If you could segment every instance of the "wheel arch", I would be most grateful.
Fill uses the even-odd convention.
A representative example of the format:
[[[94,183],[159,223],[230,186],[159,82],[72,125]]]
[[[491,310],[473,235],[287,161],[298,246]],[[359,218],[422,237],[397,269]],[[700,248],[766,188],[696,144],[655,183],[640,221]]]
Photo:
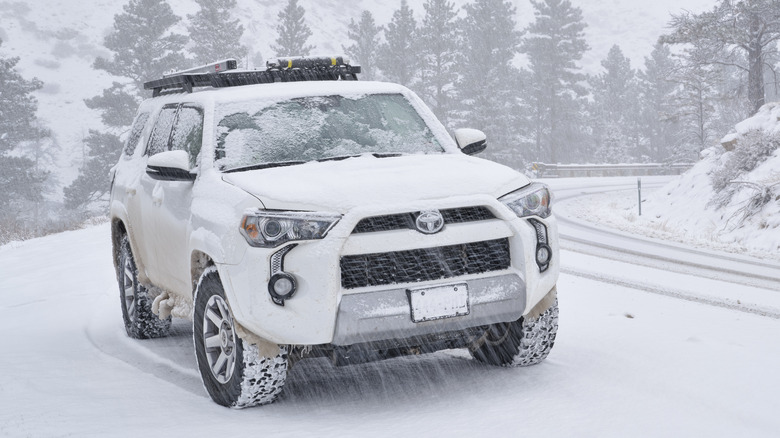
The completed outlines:
[[[210,267],[215,266],[215,262],[211,256],[205,252],[196,249],[192,251],[191,256],[190,264],[191,286],[192,284],[191,291],[192,297],[194,300],[194,295],[199,281],[203,273]]]
[[[120,218],[112,218],[111,225],[112,257],[115,269],[118,276],[119,268],[119,261],[121,245],[123,236],[128,235],[126,226]]]

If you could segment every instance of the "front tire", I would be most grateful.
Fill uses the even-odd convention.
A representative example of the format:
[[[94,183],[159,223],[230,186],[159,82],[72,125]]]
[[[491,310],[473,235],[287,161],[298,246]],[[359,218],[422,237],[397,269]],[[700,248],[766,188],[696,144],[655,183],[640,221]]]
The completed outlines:
[[[286,379],[288,364],[288,346],[278,346],[278,354],[266,357],[257,346],[240,338],[216,268],[210,266],[202,275],[196,289],[193,323],[193,336],[197,361],[204,386],[213,401],[227,407],[242,408],[265,404],[273,402],[281,392]]]
[[[489,326],[485,333],[470,350],[473,357],[482,362],[499,366],[526,366],[535,365],[543,361],[548,355],[553,347],[558,327],[558,303],[556,298],[554,303],[546,310],[534,318],[521,317],[519,320],[507,323],[500,323]]]
[[[118,262],[118,280],[120,292],[121,305],[124,323],[127,334],[132,338],[141,339],[158,338],[167,336],[171,323],[171,317],[160,319],[152,310],[153,299],[146,288],[137,281],[137,269],[130,245],[128,236],[124,235],[121,240]]]

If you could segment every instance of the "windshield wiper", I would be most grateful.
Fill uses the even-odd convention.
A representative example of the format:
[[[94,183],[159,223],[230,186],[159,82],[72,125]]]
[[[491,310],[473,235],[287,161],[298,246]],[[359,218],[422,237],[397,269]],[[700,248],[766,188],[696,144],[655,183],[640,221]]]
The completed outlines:
[[[291,166],[296,165],[303,164],[307,161],[284,161],[286,162],[281,162],[263,163],[246,166],[239,167],[230,169],[223,171],[223,173],[230,173],[246,171],[279,167]]]
[[[329,157],[315,160],[319,162],[330,161],[339,161],[344,160],[350,158],[357,158],[365,156],[372,156],[376,158],[385,158],[402,156],[402,153],[381,153],[376,152],[372,153],[366,153],[353,155],[339,156]]]
[[[345,160],[345,159],[358,157],[361,155],[349,155],[345,156],[338,156],[322,158],[315,161],[321,162],[330,161],[338,161]]]

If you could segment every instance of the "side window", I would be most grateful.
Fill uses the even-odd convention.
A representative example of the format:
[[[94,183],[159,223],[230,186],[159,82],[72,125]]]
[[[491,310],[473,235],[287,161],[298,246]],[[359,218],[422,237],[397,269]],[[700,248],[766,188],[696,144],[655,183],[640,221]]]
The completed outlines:
[[[146,154],[150,156],[168,150],[168,142],[176,113],[177,105],[166,105],[161,111],[157,119],[148,144]]]
[[[203,127],[203,114],[201,109],[195,107],[183,106],[179,110],[173,132],[171,143],[171,150],[183,150],[189,153],[190,161],[190,167],[194,168],[197,162],[197,158],[201,148]]]
[[[147,121],[149,117],[149,113],[140,113],[136,118],[129,135],[124,148],[123,153],[126,156],[132,156],[140,139],[144,129]]]

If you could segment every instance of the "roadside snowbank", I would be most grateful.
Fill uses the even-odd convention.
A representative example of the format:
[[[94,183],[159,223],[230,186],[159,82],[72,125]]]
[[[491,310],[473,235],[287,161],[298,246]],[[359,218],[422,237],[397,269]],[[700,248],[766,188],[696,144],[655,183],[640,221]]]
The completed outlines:
[[[636,190],[581,197],[561,206],[572,216],[616,228],[625,231],[698,246],[780,260],[780,103],[766,104],[756,115],[736,125],[734,132],[724,137],[721,145],[714,146],[702,152],[702,160],[689,171],[656,190],[643,190],[642,215],[638,214]]]

